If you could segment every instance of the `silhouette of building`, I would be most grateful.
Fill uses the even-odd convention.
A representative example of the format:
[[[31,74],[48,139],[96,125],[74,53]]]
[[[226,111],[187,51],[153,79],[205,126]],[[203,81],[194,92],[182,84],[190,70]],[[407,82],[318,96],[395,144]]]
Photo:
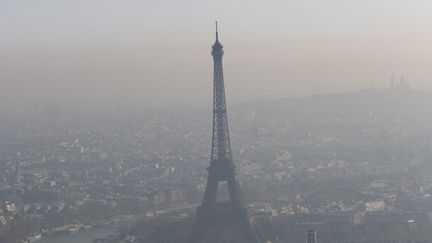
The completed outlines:
[[[316,243],[317,241],[317,236],[316,231],[312,230],[308,230],[307,233],[307,243]]]

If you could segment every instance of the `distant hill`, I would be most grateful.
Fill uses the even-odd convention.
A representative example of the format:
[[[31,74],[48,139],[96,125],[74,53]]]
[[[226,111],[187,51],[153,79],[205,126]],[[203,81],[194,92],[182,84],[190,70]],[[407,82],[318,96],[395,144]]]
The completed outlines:
[[[242,107],[253,110],[256,114],[257,119],[271,119],[277,122],[288,122],[294,125],[308,126],[325,125],[331,126],[338,125],[350,125],[348,126],[360,125],[364,126],[376,124],[388,125],[396,123],[403,124],[432,125],[432,93],[429,92],[405,89],[385,89],[381,90],[367,89],[348,93],[317,95],[299,98],[290,98],[267,101],[260,101],[243,104]]]

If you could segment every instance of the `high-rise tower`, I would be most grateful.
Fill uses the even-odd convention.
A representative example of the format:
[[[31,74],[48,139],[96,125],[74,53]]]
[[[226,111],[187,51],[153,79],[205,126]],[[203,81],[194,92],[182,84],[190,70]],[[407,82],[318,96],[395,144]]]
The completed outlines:
[[[308,230],[307,233],[307,243],[317,243],[317,235],[316,231],[312,230]]]
[[[255,224],[254,218],[249,215],[248,207],[246,206],[240,190],[239,185],[235,177],[235,167],[233,160],[231,149],[228,125],[224,84],[222,57],[224,53],[222,44],[219,41],[218,30],[216,21],[216,40],[212,48],[212,53],[214,64],[213,111],[213,130],[210,167],[207,169],[209,174],[204,198],[201,205],[197,210],[194,227],[191,238],[192,243],[211,243],[215,242],[232,243],[261,243],[265,242],[263,238]],[[217,196],[218,188],[222,185],[226,185],[228,193],[228,200],[219,201]]]

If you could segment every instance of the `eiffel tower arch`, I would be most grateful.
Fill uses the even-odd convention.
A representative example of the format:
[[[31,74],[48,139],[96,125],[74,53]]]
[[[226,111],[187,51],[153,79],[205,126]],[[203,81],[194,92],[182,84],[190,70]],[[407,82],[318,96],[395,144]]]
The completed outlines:
[[[211,156],[210,166],[208,168],[208,176],[206,188],[202,204],[198,207],[191,237],[191,243],[267,243],[255,223],[254,218],[250,215],[249,210],[245,203],[237,180],[235,174],[236,170],[233,160],[230,142],[227,114],[224,83],[222,59],[224,53],[222,44],[219,41],[217,21],[216,23],[216,40],[212,47],[212,54],[214,62],[214,66],[213,107],[213,126]],[[227,191],[226,200],[218,200],[218,190],[221,184],[225,184]]]

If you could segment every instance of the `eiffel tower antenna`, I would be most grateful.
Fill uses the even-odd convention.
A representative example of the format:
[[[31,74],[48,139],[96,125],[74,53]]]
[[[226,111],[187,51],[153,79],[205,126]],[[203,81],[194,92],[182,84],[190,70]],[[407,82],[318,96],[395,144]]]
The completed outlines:
[[[216,40],[218,40],[218,21],[215,21],[216,37]]]

